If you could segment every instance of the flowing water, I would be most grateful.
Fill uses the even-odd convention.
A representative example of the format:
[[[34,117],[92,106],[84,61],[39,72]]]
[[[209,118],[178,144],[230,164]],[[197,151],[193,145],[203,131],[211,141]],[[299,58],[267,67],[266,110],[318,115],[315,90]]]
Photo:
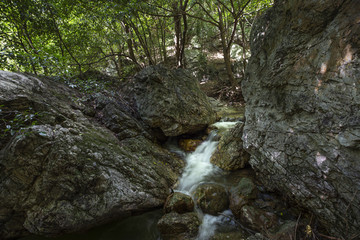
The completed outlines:
[[[93,240],[152,240],[156,240],[160,239],[160,235],[157,229],[156,225],[162,214],[162,210],[157,210],[137,216],[134,216],[124,220],[95,228],[85,233],[69,234],[55,238],[50,238],[35,236],[30,236],[22,238],[21,240],[78,240],[82,239]],[[219,168],[210,163],[210,159],[218,144],[215,131],[209,135],[208,139],[198,146],[194,152],[187,154],[179,149],[174,142],[168,144],[167,148],[172,151],[185,158],[186,162],[186,166],[182,175],[179,180],[179,184],[176,191],[182,192],[191,196],[191,192],[196,189],[199,184],[207,182],[219,182],[224,181],[224,172]],[[236,228],[236,224],[232,220],[232,213],[228,209],[218,216],[214,216],[202,213],[200,209],[196,208],[198,214],[202,221],[197,239],[200,240],[207,240],[214,234],[217,229],[222,228],[232,229]],[[234,127],[236,123],[232,122],[220,122],[213,125],[218,129],[222,130]]]
[[[186,157],[186,166],[182,175],[180,179],[179,184],[178,190],[184,193],[188,194],[198,186],[199,184],[217,174],[216,173],[222,171],[218,168],[210,163],[210,159],[217,146],[218,142],[213,140],[216,134],[212,132],[207,140],[200,144],[193,153],[188,154]]]
[[[193,153],[189,153],[186,157],[186,166],[182,175],[179,181],[179,185],[177,191],[190,195],[201,183],[210,182],[217,182],[217,177],[223,175],[222,170],[211,163],[210,160],[212,155],[216,149],[218,143],[216,140],[216,131],[212,131],[207,140],[200,144]],[[214,216],[207,214],[203,214],[199,208],[196,208],[199,216],[202,218],[202,223],[199,229],[198,240],[207,240],[214,234],[217,228],[236,228],[236,224],[232,220],[232,214],[230,210],[226,210],[220,216]],[[213,126],[220,130],[231,128],[235,126],[237,122],[219,122],[213,125]]]

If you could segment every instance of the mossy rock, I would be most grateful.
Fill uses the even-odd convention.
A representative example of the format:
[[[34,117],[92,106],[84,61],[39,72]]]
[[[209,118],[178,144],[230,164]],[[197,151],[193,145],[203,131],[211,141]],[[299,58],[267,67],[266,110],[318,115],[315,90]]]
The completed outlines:
[[[213,215],[217,215],[225,210],[229,208],[229,202],[228,195],[227,191],[222,185],[213,183],[205,183],[207,184],[202,184],[197,187],[193,193],[193,195],[196,200],[197,205],[200,207],[203,212],[209,214]]]

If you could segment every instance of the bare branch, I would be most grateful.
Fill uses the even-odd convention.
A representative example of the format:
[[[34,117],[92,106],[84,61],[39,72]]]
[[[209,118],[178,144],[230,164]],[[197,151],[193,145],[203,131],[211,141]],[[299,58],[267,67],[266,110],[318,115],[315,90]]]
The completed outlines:
[[[217,2],[221,4],[225,9],[233,15],[233,11],[230,10],[221,0],[217,0]]]
[[[218,21],[207,11],[203,5],[198,2],[196,2],[202,9],[205,13],[205,14],[211,18],[213,22],[213,25],[217,26],[218,23],[219,25],[219,21]],[[201,20],[203,18],[197,18]],[[207,22],[212,22],[208,20]]]
[[[252,0],[248,0],[244,6],[242,8],[237,15],[237,16],[234,20],[234,24],[231,36],[230,37],[228,44],[228,47],[231,47],[231,45],[233,42],[236,31],[236,28],[241,15],[247,6],[251,1]]]
[[[218,27],[218,22],[213,22],[204,18],[193,15],[189,13],[185,13],[186,15],[193,18],[198,19],[205,22],[209,23],[217,27]]]

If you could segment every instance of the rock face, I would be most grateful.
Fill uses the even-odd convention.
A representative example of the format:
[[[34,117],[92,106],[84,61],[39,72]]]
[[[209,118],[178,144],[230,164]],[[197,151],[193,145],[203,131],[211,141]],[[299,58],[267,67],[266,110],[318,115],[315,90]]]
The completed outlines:
[[[232,171],[240,169],[245,167],[249,160],[250,156],[243,148],[243,142],[241,138],[242,134],[243,127],[243,123],[238,123],[236,127],[225,132],[221,137],[218,145],[216,150],[210,159],[211,163],[216,165],[221,168],[228,171]]]
[[[0,239],[17,237],[31,233],[42,235],[53,235],[85,229],[113,218],[128,216],[134,211],[140,211],[162,206],[169,193],[169,189],[177,179],[183,162],[157,145],[137,119],[132,116],[130,111],[115,98],[103,98],[92,111],[84,111],[88,109],[79,101],[80,96],[72,90],[58,83],[19,74],[0,71],[0,118],[12,123],[15,128],[14,118],[23,119],[20,128],[15,131],[13,136],[4,133],[7,126],[1,125],[0,178]],[[103,126],[81,112],[92,112],[92,115],[102,117]],[[37,122],[27,122],[27,118],[36,118]]]
[[[252,57],[249,62],[245,79],[242,85],[243,93],[246,100],[246,122],[243,135],[244,146],[252,155],[250,163],[267,186],[286,195],[313,213],[333,235],[342,236],[346,239],[359,234],[360,224],[360,166],[359,162],[360,150],[360,61],[359,56],[360,36],[360,6],[358,0],[328,0],[324,1],[298,0],[283,1],[277,0],[273,8],[268,11],[258,20],[252,33],[251,42]]]
[[[146,68],[134,77],[135,100],[141,117],[145,123],[155,129],[161,129],[166,136],[176,136],[188,133],[193,133],[203,129],[208,125],[212,123],[216,120],[216,115],[212,108],[209,100],[205,94],[200,90],[199,85],[196,79],[183,69],[169,70],[159,65],[160,66],[151,66]]]

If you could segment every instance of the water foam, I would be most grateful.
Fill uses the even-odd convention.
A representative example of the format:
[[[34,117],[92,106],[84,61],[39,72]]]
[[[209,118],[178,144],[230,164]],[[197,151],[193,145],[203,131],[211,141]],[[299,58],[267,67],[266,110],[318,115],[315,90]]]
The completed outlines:
[[[182,192],[186,192],[188,193],[201,183],[205,178],[210,176],[214,174],[219,171],[220,171],[217,167],[210,163],[210,159],[218,144],[218,142],[213,140],[215,133],[211,133],[208,139],[198,146],[194,152],[187,155],[186,160],[186,166],[181,178],[180,178],[178,190]]]

